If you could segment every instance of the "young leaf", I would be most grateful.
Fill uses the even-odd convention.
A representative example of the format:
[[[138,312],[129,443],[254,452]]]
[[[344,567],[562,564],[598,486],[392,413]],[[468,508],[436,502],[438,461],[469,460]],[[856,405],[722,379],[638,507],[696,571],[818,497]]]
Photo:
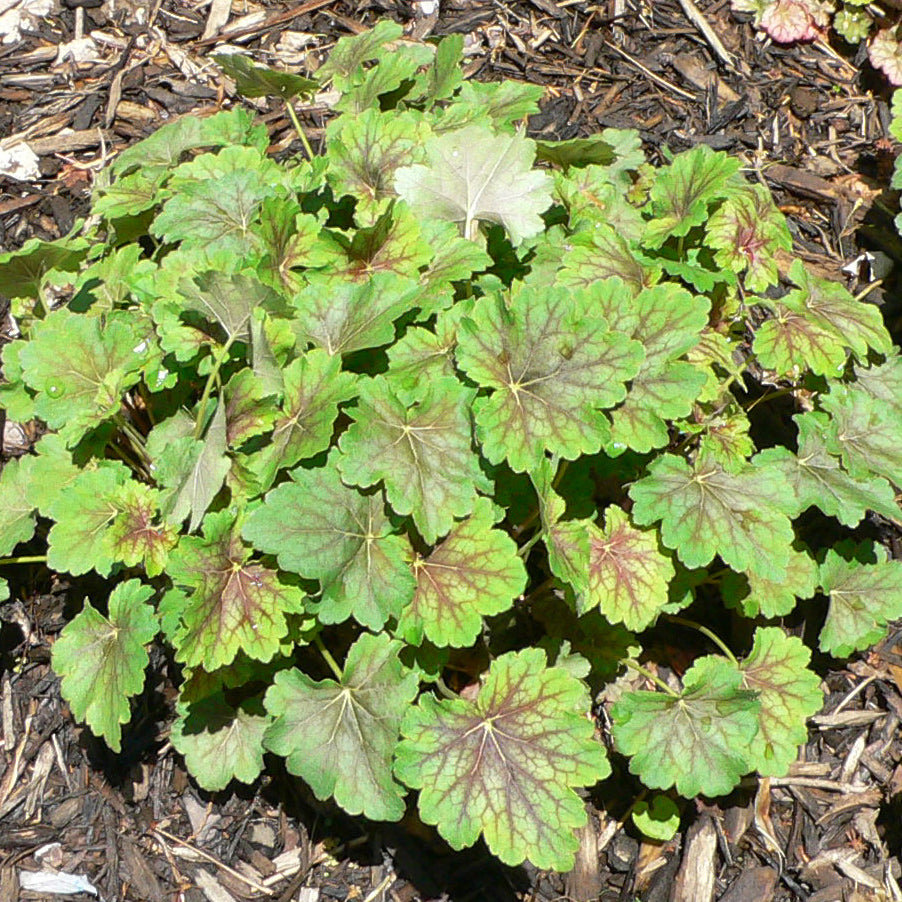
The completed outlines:
[[[710,218],[706,226],[708,246],[717,249],[715,260],[719,266],[738,274],[745,272],[744,283],[748,291],[763,292],[770,286],[778,284],[779,278],[775,257],[777,250],[791,251],[792,239],[787,226],[785,216],[778,210],[767,188],[759,184],[752,184],[726,199]]]
[[[95,469],[84,469],[63,494],[59,494],[48,510],[55,522],[48,533],[47,564],[54,570],[79,576],[95,568],[102,576],[107,576],[117,558],[107,536],[107,529],[121,510],[115,500],[118,489],[128,480],[128,471],[120,462],[104,461]]]
[[[148,577],[156,576],[164,571],[171,550],[178,541],[177,533],[173,526],[159,523],[159,492],[133,479],[114,490],[110,502],[116,509],[116,514],[105,534],[105,539],[112,559],[123,563],[127,566],[143,565]]]
[[[364,63],[388,54],[383,49],[384,45],[401,37],[404,31],[399,24],[387,18],[380,18],[373,28],[358,35],[343,38],[339,40],[330,54],[328,59],[317,71],[318,80],[321,85],[327,84],[330,79],[337,90],[344,93],[365,78]]]
[[[645,691],[625,693],[611,709],[614,742],[619,750],[630,757],[630,771],[638,775],[649,789],[665,789],[674,786],[681,795],[691,799],[700,794],[716,796],[728,793],[750,769],[751,744],[757,732],[760,707],[756,692],[741,689],[742,675],[725,657],[709,656],[697,660],[685,674],[683,690],[679,695]]]
[[[461,368],[480,385],[495,389],[492,396],[475,401],[477,432],[486,457],[495,464],[505,458],[514,470],[520,472],[535,468],[546,450],[569,459],[598,451],[609,436],[609,423],[601,409],[615,405],[626,393],[624,382],[637,374],[642,357],[641,345],[607,329],[605,320],[593,312],[595,299],[592,292],[573,293],[562,290],[525,287],[516,294],[508,308],[499,297],[488,295],[477,302],[471,315],[462,319],[457,356]]]
[[[280,643],[289,630],[286,614],[304,612],[303,595],[300,589],[282,582],[277,573],[249,560],[253,550],[246,547],[240,537],[240,523],[233,512],[227,510],[205,516],[203,537],[183,536],[170,557],[167,571],[175,586],[193,590],[181,615],[182,626],[174,638],[178,659],[190,667],[200,666],[210,670],[230,663],[240,651],[257,660],[268,662],[280,649]]]
[[[833,550],[829,550],[820,568],[821,589],[829,596],[830,602],[827,618],[819,638],[819,645],[822,650],[839,658],[846,658],[854,651],[866,648],[883,638],[887,622],[902,617],[902,562],[881,560],[873,564],[864,564],[857,560],[846,560]]]
[[[221,53],[212,55],[212,59],[217,63],[226,75],[235,80],[238,93],[246,97],[276,96],[285,100],[301,95],[311,95],[319,89],[319,83],[292,73],[279,71],[268,67],[256,65],[251,59],[239,53]]]
[[[514,131],[514,124],[539,111],[539,104],[545,89],[539,85],[510,81],[487,83],[470,80],[464,82],[454,102],[446,108],[442,117],[437,120],[434,126],[435,130],[441,132],[459,128],[470,123],[481,123],[490,122],[497,130],[507,133]]]
[[[786,476],[796,498],[795,515],[815,505],[828,516],[834,516],[845,526],[857,526],[869,509],[891,519],[902,518],[902,512],[895,500],[895,490],[885,479],[866,474],[860,479],[854,479],[841,467],[839,459],[827,451],[827,438],[831,430],[830,418],[821,412],[810,412],[793,417],[798,429],[798,452],[794,454],[784,447],[766,449],[755,458],[759,462],[767,461]]]
[[[690,568],[705,566],[718,554],[732,568],[739,571],[749,570],[770,577],[785,571],[794,534],[789,519],[784,512],[786,500],[792,493],[783,476],[774,466],[747,466],[730,473],[720,465],[708,460],[698,460],[692,467],[680,457],[666,453],[649,464],[648,475],[631,486],[629,493],[634,502],[632,514],[636,524],[647,525],[661,519],[661,536],[665,546],[676,550],[679,557]]]
[[[489,489],[488,484],[472,451],[469,411],[475,392],[453,379],[442,379],[423,386],[408,405],[399,398],[382,376],[361,384],[359,404],[354,411],[354,421],[340,439],[339,471],[346,482],[366,488],[384,480],[387,499],[397,513],[412,516],[418,530],[427,542],[432,543],[451,528],[455,517],[468,515],[473,509],[477,489]]]
[[[243,707],[234,709],[220,692],[185,707],[173,724],[170,739],[174,747],[184,756],[186,765],[201,787],[211,792],[221,791],[232,779],[251,784],[263,770],[264,734],[271,721],[270,718],[251,713]]]
[[[471,125],[426,141],[428,164],[403,167],[396,171],[395,190],[421,215],[462,223],[464,237],[473,237],[474,223],[478,221],[494,222],[506,228],[514,246],[542,231],[543,225],[540,215],[551,203],[551,180],[549,176],[531,168],[535,153],[535,143],[520,135],[499,135],[484,126]]]
[[[741,184],[732,180],[740,167],[740,161],[721,152],[715,152],[703,143],[695,147],[676,156],[668,167],[659,170],[651,190],[650,201],[655,216],[646,226],[643,243],[650,248],[661,247],[669,238],[684,236],[693,228],[705,222],[709,205],[734,193]]]
[[[657,530],[638,530],[630,524],[628,515],[619,507],[612,505],[605,510],[605,527],[603,531],[593,524],[589,526],[590,546],[589,570],[587,590],[580,600],[579,608],[581,612],[597,606],[603,615],[613,623],[622,622],[630,630],[641,631],[651,624],[668,600],[668,586],[675,572],[670,558],[659,552]]]
[[[669,842],[679,829],[680,821],[680,812],[676,803],[670,797],[660,794],[654,794],[649,802],[642,800],[637,802],[633,807],[631,817],[635,825],[644,835],[657,842]]]
[[[53,242],[45,242],[33,237],[16,251],[11,251],[0,255],[0,294],[10,299],[23,298],[40,298],[45,276],[52,271],[76,272],[89,249],[86,243],[69,239],[63,239]]]
[[[277,554],[280,568],[321,581],[322,598],[315,607],[316,616],[324,623],[339,623],[352,616],[361,624],[374,630],[382,629],[389,617],[399,617],[402,608],[414,596],[415,580],[407,564],[411,549],[407,538],[397,534],[386,516],[381,492],[365,495],[342,484],[335,469],[328,465],[314,470],[299,469],[291,473],[293,482],[280,484],[266,496],[265,502],[249,516],[243,528],[243,536],[261,551]]]
[[[4,466],[0,478],[0,508],[3,512],[3,518],[0,522],[0,555],[9,555],[19,543],[27,541],[33,536],[36,524],[35,509],[36,505],[29,501],[28,493],[33,471],[32,462],[35,458],[10,459]]]
[[[749,760],[750,767],[764,776],[783,776],[797,757],[799,746],[807,740],[806,719],[819,710],[823,702],[819,677],[809,669],[810,651],[800,639],[786,635],[780,627],[761,627],[756,630],[752,649],[740,665],[743,687],[757,692],[760,704],[758,732],[752,741]]]
[[[158,625],[153,609],[147,602],[155,591],[137,580],[129,580],[116,586],[108,600],[108,616],[104,617],[87,602],[82,612],[66,625],[53,647],[53,668],[61,676],[61,690],[75,717],[86,722],[95,734],[103,737],[113,751],[120,751],[121,725],[129,720],[129,698],[142,690],[148,657],[145,647],[157,633]]]
[[[401,644],[382,634],[375,636],[364,632],[349,650],[340,683],[330,679],[315,682],[295,668],[277,673],[264,701],[268,712],[276,718],[263,739],[268,749],[287,758],[288,771],[305,779],[320,800],[333,796],[338,804],[351,814],[362,814],[373,820],[399,820],[404,813],[403,788],[393,780],[391,763],[402,716],[416,696],[418,681],[415,672],[405,669],[398,657]]]
[[[427,557],[414,556],[413,569],[416,580],[416,591],[412,600],[404,608],[398,621],[397,634],[412,646],[421,644],[424,634],[434,645],[462,647],[474,643],[483,626],[483,618],[509,609],[526,586],[527,576],[525,568],[517,553],[516,545],[503,531],[491,528],[495,521],[491,502],[480,497],[471,516],[455,525],[443,542]]]
[[[593,725],[584,715],[589,703],[584,685],[560,668],[547,668],[542,650],[534,648],[497,657],[483,681],[476,699],[437,700],[427,694],[405,715],[395,763],[395,774],[408,785],[419,790],[419,812],[425,823],[434,824],[454,849],[472,845],[483,832],[490,851],[508,865],[518,865],[528,858],[537,868],[571,869],[578,845],[574,830],[586,822],[585,808],[573,787],[590,786],[610,773],[603,746],[593,738]]]

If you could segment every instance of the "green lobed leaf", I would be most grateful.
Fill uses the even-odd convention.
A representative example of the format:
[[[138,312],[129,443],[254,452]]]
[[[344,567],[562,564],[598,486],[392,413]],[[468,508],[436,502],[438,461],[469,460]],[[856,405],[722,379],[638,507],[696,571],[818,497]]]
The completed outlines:
[[[335,88],[341,92],[345,92],[356,84],[360,83],[365,77],[364,63],[389,54],[384,45],[401,37],[403,30],[399,24],[388,18],[377,19],[373,28],[354,36],[341,38],[336,44],[325,63],[317,71],[318,81],[324,86],[330,79]]]
[[[755,460],[769,462],[785,475],[795,495],[796,503],[794,513],[800,513],[812,506],[816,506],[828,516],[834,516],[845,526],[856,526],[870,509],[890,519],[902,518],[902,512],[895,500],[895,490],[885,479],[865,474],[859,479],[854,478],[842,468],[839,459],[828,451],[827,443],[831,428],[830,417],[817,411],[793,416],[798,430],[798,451],[794,454],[786,448],[765,449]]]
[[[158,624],[153,609],[147,602],[154,593],[153,588],[142,584],[137,580],[129,580],[118,584],[109,597],[108,616],[103,616],[88,602],[82,611],[66,625],[54,645],[52,660],[54,670],[61,676],[61,690],[75,717],[86,722],[95,734],[103,737],[115,752],[121,751],[121,724],[129,721],[129,698],[142,690],[148,657],[145,647],[158,632]]]
[[[382,376],[361,383],[358,407],[353,411],[354,421],[340,439],[338,467],[344,481],[365,488],[383,481],[389,503],[398,514],[411,515],[418,530],[427,542],[432,543],[451,528],[455,517],[465,516],[473,510],[477,489],[490,490],[490,485],[482,474],[477,456],[473,454],[469,412],[475,392],[453,379],[439,379],[420,387],[416,396],[404,403]]]
[[[9,555],[19,543],[27,541],[32,538],[36,527],[35,504],[29,498],[29,489],[32,478],[34,458],[8,459],[0,473],[0,508],[3,512],[3,517],[0,521],[0,555]]]
[[[786,499],[793,494],[782,473],[773,466],[748,464],[732,473],[713,461],[699,459],[693,466],[673,454],[665,454],[650,463],[647,476],[631,485],[629,493],[634,502],[632,517],[640,526],[660,521],[663,544],[677,551],[679,558],[690,568],[706,566],[717,554],[733,569],[772,577],[785,571],[794,534],[785,510]]]
[[[212,792],[223,790],[233,778],[249,785],[259,776],[264,766],[264,751],[263,736],[272,719],[251,712],[242,707],[236,709],[228,704],[221,692],[187,706],[174,721],[170,735],[171,743],[184,757],[188,769],[203,789]]]
[[[364,632],[349,650],[340,682],[331,679],[315,682],[295,668],[277,674],[265,697],[266,710],[276,718],[263,739],[268,749],[287,758],[288,771],[305,779],[319,800],[331,797],[350,814],[362,814],[373,820],[399,820],[404,812],[404,790],[392,778],[392,755],[398,740],[400,720],[417,694],[418,676],[403,666],[398,657],[401,644],[382,634],[375,636]]]
[[[858,560],[846,560],[833,550],[829,550],[820,568],[821,588],[830,601],[827,617],[819,638],[820,649],[839,658],[848,657],[852,652],[870,647],[884,637],[887,622],[902,617],[902,562],[882,560],[872,564],[865,564]]]
[[[675,835],[679,829],[680,821],[680,812],[676,803],[670,797],[659,794],[654,794],[650,801],[640,800],[632,807],[631,817],[634,824],[644,835],[657,842],[669,842]]]
[[[795,608],[798,600],[813,597],[819,585],[818,566],[812,557],[803,551],[792,548],[784,574],[765,574],[750,571],[740,574],[728,571],[721,582],[721,591],[726,606],[740,609],[745,616],[754,618],[760,616],[769,618],[786,616]]]
[[[621,622],[630,630],[641,631],[653,623],[660,611],[668,601],[668,588],[675,571],[670,558],[660,553],[657,530],[639,530],[632,526],[625,511],[613,504],[605,509],[605,528],[601,529],[593,524],[589,524],[590,550],[587,590],[580,600],[579,610],[583,612],[597,606],[603,615],[613,623]]]
[[[134,480],[129,480],[112,492],[110,500],[116,511],[115,515],[104,535],[104,539],[113,560],[121,562],[130,567],[142,565],[147,575],[153,577],[163,573],[171,550],[178,541],[177,531],[170,525],[159,522],[159,491]]]
[[[190,667],[202,666],[209,670],[231,663],[240,651],[252,658],[266,662],[279,652],[281,641],[289,632],[287,615],[304,612],[303,594],[300,589],[283,581],[276,572],[250,560],[253,550],[245,546],[240,537],[241,522],[233,510],[207,514],[204,520],[203,537],[183,536],[170,556],[167,571],[175,586],[191,590],[181,614],[181,626],[174,638],[177,658]]]
[[[516,543],[501,530],[492,528],[496,518],[490,500],[479,497],[470,516],[454,526],[445,539],[427,557],[415,556],[412,561],[417,591],[404,607],[398,621],[397,634],[411,645],[420,645],[424,636],[436,646],[470,646],[478,637],[484,625],[483,617],[497,614],[509,609],[525,588],[527,581],[526,569],[518,555]]]
[[[103,576],[109,575],[118,553],[109,542],[108,529],[120,512],[117,496],[120,488],[129,478],[128,470],[120,462],[104,461],[91,468],[83,469],[63,493],[58,495],[47,511],[55,521],[48,535],[47,564],[51,569],[76,575],[84,574],[93,568]]]
[[[319,82],[291,73],[280,71],[268,67],[256,65],[251,59],[238,53],[221,53],[212,55],[213,59],[228,76],[235,80],[238,93],[246,97],[276,96],[286,100],[301,95],[311,95],[319,89]]]
[[[807,741],[807,718],[816,713],[823,703],[819,677],[807,667],[810,661],[810,651],[801,639],[788,635],[779,627],[759,627],[755,633],[752,649],[740,664],[743,688],[757,692],[760,704],[758,731],[752,742],[749,761],[751,767],[764,776],[784,776],[798,756],[798,747]]]
[[[64,238],[53,242],[46,242],[32,237],[21,248],[0,255],[0,294],[8,298],[40,298],[44,285],[45,277],[52,271],[76,272],[86,255],[89,246],[83,241]]]
[[[382,493],[365,495],[342,484],[331,460],[326,467],[313,470],[294,470],[291,483],[283,483],[268,493],[264,504],[250,514],[242,529],[245,539],[261,551],[277,554],[280,568],[321,581],[322,597],[313,607],[321,623],[339,623],[352,616],[361,624],[374,630],[382,629],[389,617],[398,617],[403,607],[414,597],[415,580],[406,561],[411,553],[409,541],[402,535],[398,535],[386,516]]]
[[[105,322],[99,318],[74,313],[62,307],[52,312],[43,320],[35,324],[29,340],[19,353],[24,381],[36,392],[35,413],[52,429],[58,430],[71,446],[93,427],[118,412],[123,392],[139,380],[141,368],[149,348],[147,340],[138,333],[133,322],[120,316]]]
[[[653,248],[661,247],[669,238],[684,236],[693,228],[706,222],[709,205],[729,196],[737,190],[737,184],[733,179],[740,167],[740,161],[721,152],[715,152],[702,143],[692,149],[677,155],[669,165],[657,171],[649,199],[655,217],[647,224],[643,241],[646,246]]]
[[[618,750],[630,757],[630,771],[640,777],[645,785],[654,790],[674,787],[682,795],[690,799],[700,794],[716,796],[728,793],[751,768],[751,745],[757,732],[760,703],[755,692],[741,688],[743,676],[725,657],[709,656],[696,660],[684,676],[682,692],[678,695],[645,691],[625,693],[611,709],[613,739]]]
[[[589,702],[584,685],[561,668],[547,668],[542,650],[534,648],[497,657],[484,678],[475,699],[438,700],[426,694],[406,713],[402,725],[403,738],[397,749],[395,771],[401,781],[420,791],[418,802],[421,819],[435,826],[454,849],[472,845],[482,832],[492,853],[509,865],[518,865],[528,858],[537,868],[571,869],[578,846],[575,829],[586,823],[585,807],[573,788],[591,785],[611,772],[602,745],[593,738],[593,725],[585,716]]]
[[[506,228],[514,246],[544,230],[540,215],[551,203],[551,179],[547,174],[531,169],[535,153],[535,143],[521,135],[500,135],[483,126],[472,125],[427,140],[425,147],[428,163],[403,167],[396,171],[395,190],[419,214],[462,224],[464,237],[473,237],[474,222],[484,221],[496,223]]]
[[[495,464],[505,458],[516,472],[535,468],[546,450],[569,459],[598,451],[609,436],[609,423],[602,410],[619,402],[627,392],[624,382],[637,374],[642,358],[641,346],[621,333],[608,331],[605,319],[593,313],[595,297],[592,291],[575,294],[559,289],[522,288],[507,306],[500,297],[487,296],[478,300],[471,314],[462,320],[457,355],[459,366],[478,384],[494,390],[492,396],[475,401],[477,433],[487,458]]]

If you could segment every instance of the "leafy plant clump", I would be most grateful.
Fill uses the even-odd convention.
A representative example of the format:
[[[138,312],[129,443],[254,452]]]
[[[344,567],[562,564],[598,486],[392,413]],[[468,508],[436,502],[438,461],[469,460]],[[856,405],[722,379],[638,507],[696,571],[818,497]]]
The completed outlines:
[[[872,644],[902,612],[902,564],[889,560],[867,523],[900,518],[892,481],[902,469],[902,364],[876,309],[791,260],[789,230],[765,188],[743,178],[738,161],[701,145],[656,168],[646,164],[636,132],[609,131],[589,140],[533,142],[516,125],[537,108],[540,87],[463,81],[458,36],[431,46],[400,41],[400,28],[388,23],[338,44],[317,80],[341,94],[320,155],[278,162],[268,154],[267,133],[242,109],[172,123],[120,155],[96,191],[90,218],[64,241],[30,244],[0,259],[0,291],[12,297],[21,337],[4,347],[2,401],[12,419],[47,425],[34,453],[8,463],[0,479],[0,553],[45,541],[47,566],[72,578],[95,570],[110,587],[63,628],[52,657],[72,712],[117,751],[155,640],[170,648],[182,676],[171,740],[200,784],[210,790],[257,778],[272,751],[320,797],[371,819],[398,820],[409,804],[456,849],[483,838],[503,862],[569,869],[586,815],[581,792],[609,776],[611,747],[657,796],[635,810],[635,823],[661,838],[677,829],[675,796],[726,794],[745,774],[784,774],[822,697],[798,626],[807,621],[823,652],[841,657]],[[689,607],[705,637],[680,680],[664,678],[660,623]],[[316,86],[231,56],[222,63],[243,89],[285,98]]]
[[[845,41],[854,46],[866,42],[868,58],[875,68],[882,71],[893,85],[902,85],[902,43],[899,30],[900,20],[898,5],[894,3],[887,5],[871,3],[867,0],[730,0],[733,11],[753,14],[755,24],[774,40],[781,43],[827,39],[831,27]]]

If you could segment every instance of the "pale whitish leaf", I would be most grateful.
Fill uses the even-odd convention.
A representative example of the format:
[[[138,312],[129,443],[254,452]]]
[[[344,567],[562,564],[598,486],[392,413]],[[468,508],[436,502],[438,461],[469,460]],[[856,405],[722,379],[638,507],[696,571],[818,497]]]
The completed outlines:
[[[394,188],[417,212],[433,218],[446,219],[463,224],[465,236],[471,237],[475,221],[494,222],[506,228],[514,245],[542,231],[543,223],[540,215],[551,203],[551,179],[547,174],[531,169],[535,154],[534,142],[519,135],[498,135],[488,128],[473,125],[432,139],[425,144],[429,165],[416,165],[398,169]]]

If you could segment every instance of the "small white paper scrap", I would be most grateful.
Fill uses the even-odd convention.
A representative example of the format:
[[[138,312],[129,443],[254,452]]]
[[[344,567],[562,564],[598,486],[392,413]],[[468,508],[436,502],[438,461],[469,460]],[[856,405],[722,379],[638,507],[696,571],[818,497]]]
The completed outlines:
[[[65,872],[38,871],[38,872],[22,870],[19,874],[19,883],[21,888],[32,892],[71,895],[79,893],[86,893],[100,898],[98,891],[84,876]]]
[[[7,148],[0,147],[0,175],[8,176],[21,181],[31,181],[39,179],[41,175],[38,165],[40,159],[25,142],[19,142]]]

